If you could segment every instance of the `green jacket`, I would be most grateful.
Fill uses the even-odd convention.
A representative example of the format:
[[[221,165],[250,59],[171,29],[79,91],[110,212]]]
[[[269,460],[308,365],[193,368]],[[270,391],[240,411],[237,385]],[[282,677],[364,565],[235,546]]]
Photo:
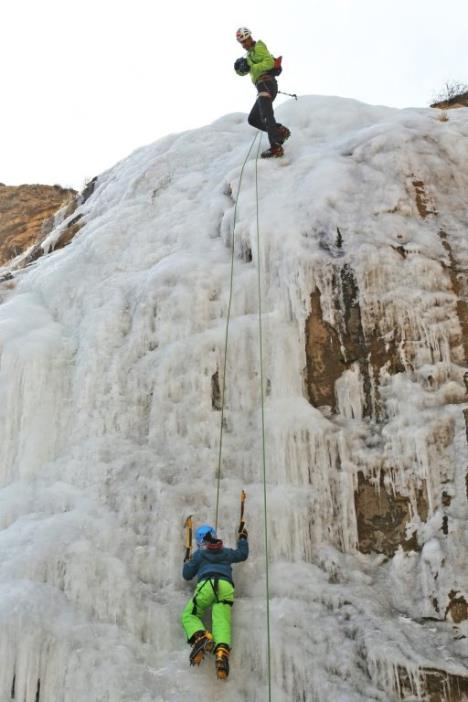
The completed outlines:
[[[251,78],[254,84],[256,84],[261,75],[272,70],[274,66],[274,58],[267,48],[264,42],[260,40],[257,40],[254,46],[249,50],[246,58],[250,69]]]

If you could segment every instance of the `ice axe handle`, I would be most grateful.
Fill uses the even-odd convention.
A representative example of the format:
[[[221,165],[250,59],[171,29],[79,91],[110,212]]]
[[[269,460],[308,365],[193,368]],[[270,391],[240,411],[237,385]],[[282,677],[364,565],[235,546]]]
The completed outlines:
[[[192,518],[190,514],[185,521],[184,525],[185,531],[185,552],[184,563],[191,559],[192,545]]]
[[[241,500],[240,515],[240,522],[238,531],[238,535],[241,535],[245,528],[244,509],[245,506],[246,494],[244,490],[242,490],[240,500]]]

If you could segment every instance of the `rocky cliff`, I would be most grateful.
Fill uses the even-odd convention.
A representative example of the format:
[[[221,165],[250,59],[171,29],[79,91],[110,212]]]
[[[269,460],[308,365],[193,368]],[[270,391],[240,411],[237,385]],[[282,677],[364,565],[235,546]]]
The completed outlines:
[[[450,109],[454,109],[468,106],[468,92],[465,92],[458,95],[445,100],[440,100],[434,103],[430,106],[433,108],[437,108],[445,110]]]
[[[0,266],[5,265],[10,260],[19,256],[38,244],[54,228],[54,218],[58,210],[73,203],[77,194],[74,190],[61,188],[60,186],[30,185],[12,186],[0,185]]]

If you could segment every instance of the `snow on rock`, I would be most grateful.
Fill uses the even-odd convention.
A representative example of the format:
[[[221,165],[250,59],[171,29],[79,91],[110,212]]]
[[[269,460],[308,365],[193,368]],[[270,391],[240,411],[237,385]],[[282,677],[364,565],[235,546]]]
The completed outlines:
[[[467,640],[468,454],[467,335],[467,269],[468,115],[461,109],[442,122],[433,110],[395,110],[338,98],[307,97],[281,105],[277,115],[293,131],[283,160],[256,163],[253,149],[239,190],[240,171],[254,134],[241,114],[229,115],[204,128],[170,136],[141,149],[96,179],[93,192],[73,214],[83,225],[71,244],[16,273],[16,288],[1,288],[0,323],[0,650],[0,698],[34,702],[193,702],[221,697],[227,702],[267,700],[267,655],[259,373],[257,270],[262,274],[270,586],[272,699],[276,702],[358,702],[366,700],[462,700],[468,695]],[[192,589],[181,579],[184,516],[191,513],[197,522],[214,520],[225,327],[233,235],[235,269],[227,369],[219,532],[229,544],[234,542],[240,489],[246,488],[251,556],[235,570],[234,642],[229,682],[216,681],[211,660],[191,671],[179,614]],[[260,251],[256,235],[256,180],[258,184]]]

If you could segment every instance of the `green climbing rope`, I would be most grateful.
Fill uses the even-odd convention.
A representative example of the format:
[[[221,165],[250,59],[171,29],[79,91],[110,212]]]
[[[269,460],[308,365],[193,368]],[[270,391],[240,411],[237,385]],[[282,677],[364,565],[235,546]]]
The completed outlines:
[[[255,164],[256,212],[257,257],[258,261],[257,270],[258,296],[259,348],[261,416],[262,452],[263,495],[264,507],[264,536],[266,579],[266,608],[267,642],[268,688],[268,701],[271,702],[271,650],[270,617],[269,566],[269,553],[267,507],[266,466],[266,457],[264,391],[263,346],[261,278],[260,232],[259,219],[258,172],[258,161],[261,145],[261,137],[258,142]],[[251,144],[241,169],[235,205],[231,249],[230,286],[225,335],[223,373],[221,397],[221,412],[217,480],[215,528],[218,528],[220,488],[222,457],[225,397],[229,331],[233,291],[233,280],[235,252],[235,230],[237,219],[237,210],[244,169],[254,145],[258,135],[256,135]]]
[[[264,514],[264,536],[265,558],[266,586],[266,612],[267,634],[268,690],[268,700],[271,702],[271,648],[270,625],[270,603],[269,580],[269,554],[268,531],[267,508],[266,467],[265,415],[264,404],[264,385],[263,352],[262,309],[261,282],[261,262],[260,239],[259,214],[258,177],[258,159],[261,143],[261,139],[258,146],[255,169],[256,207],[257,263],[258,301],[259,345],[260,383],[261,407],[262,458],[263,486]]]
[[[232,234],[229,296],[226,321],[224,351],[224,357],[222,381],[221,402],[221,416],[220,421],[219,444],[217,479],[216,503],[215,524],[215,529],[218,528],[220,488],[222,457],[224,420],[226,377],[228,350],[229,326],[230,322],[233,291],[234,258],[235,250],[235,231],[239,198],[243,175],[245,167],[258,135],[257,133],[252,141],[242,166],[240,173],[234,211],[234,217]]]

